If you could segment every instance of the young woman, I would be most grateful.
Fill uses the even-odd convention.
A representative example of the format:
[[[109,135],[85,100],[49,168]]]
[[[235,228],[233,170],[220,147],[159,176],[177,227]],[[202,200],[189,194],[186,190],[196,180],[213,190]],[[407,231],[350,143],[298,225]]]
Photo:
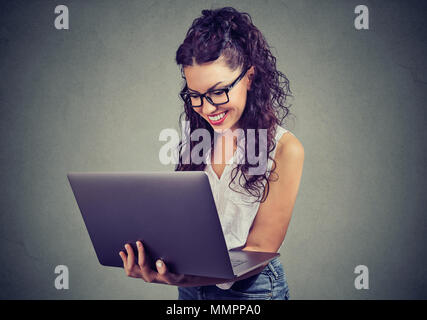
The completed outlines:
[[[193,148],[199,142],[190,140],[181,141],[179,149],[180,158],[175,171],[207,171],[228,249],[237,248],[250,251],[277,252],[284,240],[298,192],[304,162],[304,148],[298,139],[289,131],[280,126],[289,111],[285,100],[291,94],[287,77],[276,69],[276,60],[262,34],[253,24],[249,15],[228,7],[202,11],[202,16],[194,20],[176,54],[176,63],[181,66],[184,85],[180,95],[184,103],[184,110],[179,119],[185,116],[190,134],[197,129],[205,129],[211,135],[211,147],[202,163],[183,162],[182,148]],[[225,283],[218,279],[169,273],[165,264],[158,260],[157,271],[151,270],[145,261],[143,244],[137,242],[138,253],[134,253],[129,245],[125,246],[127,254],[120,252],[127,275],[149,282],[162,283],[178,286],[178,299],[289,299],[289,291],[285,274],[281,261],[277,258],[232,282]],[[249,160],[247,148],[238,148],[246,140],[249,148],[250,128],[255,134],[255,150],[266,150],[267,166],[262,173],[253,174],[256,164]],[[229,144],[225,143],[226,133],[238,131],[244,132]],[[262,140],[260,130],[265,129],[266,139]],[[138,255],[139,266],[135,264],[135,254]]]

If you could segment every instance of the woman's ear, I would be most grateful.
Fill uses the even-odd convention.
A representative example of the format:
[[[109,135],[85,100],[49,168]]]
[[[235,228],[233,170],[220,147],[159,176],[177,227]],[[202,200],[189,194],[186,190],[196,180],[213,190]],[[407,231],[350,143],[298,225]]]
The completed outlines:
[[[254,66],[250,66],[252,67],[248,70],[247,75],[248,73],[248,86],[247,90],[249,91],[251,90],[251,86],[253,79],[255,75],[254,76],[255,71],[255,67]]]

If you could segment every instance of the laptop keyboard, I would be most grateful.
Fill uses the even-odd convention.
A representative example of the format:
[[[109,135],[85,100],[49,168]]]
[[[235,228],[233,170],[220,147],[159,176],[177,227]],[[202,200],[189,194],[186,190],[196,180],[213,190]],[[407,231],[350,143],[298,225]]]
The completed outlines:
[[[248,261],[246,260],[242,260],[234,259],[236,260],[231,260],[232,267],[235,267],[244,263]]]

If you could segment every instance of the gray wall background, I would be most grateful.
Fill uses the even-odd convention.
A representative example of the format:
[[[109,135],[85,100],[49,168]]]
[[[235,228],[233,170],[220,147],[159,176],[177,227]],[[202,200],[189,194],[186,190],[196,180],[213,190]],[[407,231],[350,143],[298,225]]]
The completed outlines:
[[[295,96],[291,110],[295,117],[285,125],[304,144],[306,157],[301,185],[290,226],[280,253],[287,275],[292,299],[426,299],[427,295],[426,151],[427,45],[426,36],[425,6],[419,1],[158,1],[2,1],[0,7],[0,107],[0,176],[0,299],[177,299],[176,287],[145,283],[125,276],[123,270],[102,267],[98,262],[66,177],[68,171],[103,171],[174,170],[159,163],[158,152],[163,143],[157,139],[162,128],[178,128],[180,73],[174,62],[175,53],[193,19],[204,9],[230,5],[251,14],[254,23],[264,34],[276,55],[278,68],[288,76]],[[353,24],[355,6],[362,3],[370,8],[370,31],[356,31]],[[54,7],[61,3],[70,9],[70,31],[54,29]],[[54,288],[55,265],[66,264],[70,271],[70,289],[58,291]],[[356,290],[354,268],[361,263],[369,268],[369,290]]]

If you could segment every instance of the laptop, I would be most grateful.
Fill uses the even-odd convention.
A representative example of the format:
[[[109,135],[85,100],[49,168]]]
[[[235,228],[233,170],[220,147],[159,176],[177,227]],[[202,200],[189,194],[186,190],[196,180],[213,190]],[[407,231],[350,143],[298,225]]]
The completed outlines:
[[[140,240],[143,244],[152,269],[156,271],[155,262],[162,258],[171,273],[211,277],[232,280],[253,270],[268,262],[280,254],[273,252],[259,252],[236,250],[228,250],[226,244],[207,174],[203,171],[175,171],[173,172],[69,172],[67,176],[100,265],[123,268],[123,263],[119,254],[120,249],[126,252],[124,246],[127,242],[133,247],[137,261],[136,241]]]

